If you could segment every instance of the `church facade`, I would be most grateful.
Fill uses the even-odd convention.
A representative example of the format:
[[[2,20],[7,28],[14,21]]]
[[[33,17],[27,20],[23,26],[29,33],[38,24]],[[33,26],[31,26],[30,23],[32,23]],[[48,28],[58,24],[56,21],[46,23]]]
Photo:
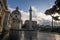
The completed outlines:
[[[11,29],[21,29],[22,23],[21,17],[21,13],[19,12],[18,7],[16,7],[16,11],[15,9],[10,15],[10,19],[9,17],[11,24]]]
[[[22,29],[22,25],[21,14],[18,9],[18,7],[16,7],[16,11],[15,9],[10,15],[10,19],[9,17],[11,26],[10,30],[11,28],[9,35],[10,33],[10,40],[17,40],[21,39],[21,31],[16,31]]]

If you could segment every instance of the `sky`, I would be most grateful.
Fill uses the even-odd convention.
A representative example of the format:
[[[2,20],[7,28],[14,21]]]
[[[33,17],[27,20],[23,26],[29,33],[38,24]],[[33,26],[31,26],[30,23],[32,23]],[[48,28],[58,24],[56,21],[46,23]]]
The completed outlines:
[[[18,6],[20,10],[29,11],[29,7],[32,6],[36,7],[38,10],[39,11],[43,13],[49,8],[53,6],[51,5],[54,5],[55,0],[7,0],[7,3],[8,7],[15,8]]]
[[[25,20],[29,20],[29,9],[31,5],[32,7],[32,11],[33,9],[32,16],[33,21],[37,21],[38,24],[43,25],[52,25],[51,22],[52,24],[52,19],[50,15],[48,15],[48,16],[44,14],[45,11],[50,8],[54,5],[55,0],[7,0],[7,4],[8,8],[12,13],[13,9],[14,11],[17,6],[19,7],[19,11],[21,12],[22,17],[21,18],[24,23]],[[53,25],[56,26],[60,26],[59,23],[60,25],[60,20],[58,23],[58,21],[54,21]]]

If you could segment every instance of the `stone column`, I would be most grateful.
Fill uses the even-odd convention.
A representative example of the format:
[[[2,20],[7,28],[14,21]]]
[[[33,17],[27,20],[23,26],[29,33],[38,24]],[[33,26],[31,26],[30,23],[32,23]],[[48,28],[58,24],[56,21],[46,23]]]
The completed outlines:
[[[8,18],[10,13],[7,9],[4,14],[3,21],[2,19],[3,23],[2,21],[3,26],[3,30],[6,30],[7,32],[8,28],[8,24],[7,26],[8,20]]]
[[[27,31],[24,31],[24,39],[27,40],[37,40],[36,35],[37,37],[37,32],[33,30],[32,25],[32,9],[31,6],[29,11],[30,13],[30,17],[29,15],[30,19],[29,17],[30,20],[26,21],[26,26],[27,28],[26,27]]]
[[[32,10],[31,6],[29,10],[30,14],[30,19],[29,19],[30,21],[29,24],[30,22],[29,27],[31,30],[32,28]]]

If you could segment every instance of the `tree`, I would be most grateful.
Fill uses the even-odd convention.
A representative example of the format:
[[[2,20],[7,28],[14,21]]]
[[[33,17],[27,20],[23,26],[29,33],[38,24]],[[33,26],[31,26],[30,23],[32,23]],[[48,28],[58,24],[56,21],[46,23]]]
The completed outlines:
[[[51,8],[46,10],[45,13],[47,15],[51,15],[55,13],[56,11],[56,6],[55,5]]]
[[[56,6],[60,8],[60,0],[56,0],[55,3]]]
[[[48,8],[45,12],[46,15],[51,15],[51,17],[52,17],[52,29],[53,27],[53,19],[57,21],[58,20],[59,20],[57,15],[56,17],[52,16],[53,13],[54,15],[56,11],[58,14],[60,10],[60,0],[56,0],[55,2],[55,6],[54,4],[53,7],[49,9]],[[58,8],[59,8],[59,9],[58,10]]]
[[[55,2],[55,6],[54,4],[53,7],[49,9],[48,8],[45,12],[46,15],[51,15],[51,17],[53,13],[54,15],[57,11],[58,14],[60,14],[60,0],[56,0]],[[58,21],[58,17],[57,16],[56,17],[52,17],[55,21],[57,19]]]

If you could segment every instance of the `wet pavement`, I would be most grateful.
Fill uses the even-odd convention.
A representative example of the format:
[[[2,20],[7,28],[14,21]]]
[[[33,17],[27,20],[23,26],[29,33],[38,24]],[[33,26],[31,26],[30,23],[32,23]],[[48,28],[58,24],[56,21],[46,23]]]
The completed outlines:
[[[21,31],[18,36],[17,34],[15,35],[19,37],[17,38],[19,39],[15,38],[15,36],[13,36],[13,38],[10,36],[9,38],[9,33],[5,36],[4,37],[2,40],[10,40],[10,37],[13,39],[14,38],[15,40],[60,40],[60,35],[57,33],[58,34],[54,33],[49,33],[36,31]]]

